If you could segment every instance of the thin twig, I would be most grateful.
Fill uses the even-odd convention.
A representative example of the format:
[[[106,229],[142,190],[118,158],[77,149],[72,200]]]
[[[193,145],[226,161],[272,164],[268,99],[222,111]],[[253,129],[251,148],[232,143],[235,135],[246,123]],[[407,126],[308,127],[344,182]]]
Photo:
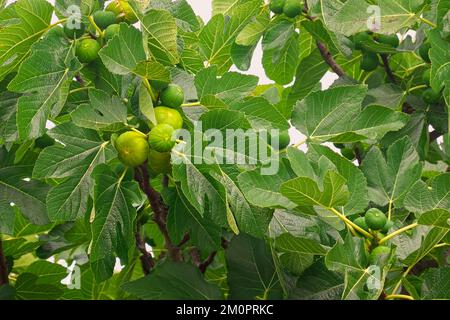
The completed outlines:
[[[177,246],[177,247],[181,247],[180,248],[190,240],[190,235],[186,233],[183,238]]]
[[[216,255],[217,255],[217,251],[213,251],[200,265],[199,268],[202,273],[205,273],[209,265],[213,262]]]

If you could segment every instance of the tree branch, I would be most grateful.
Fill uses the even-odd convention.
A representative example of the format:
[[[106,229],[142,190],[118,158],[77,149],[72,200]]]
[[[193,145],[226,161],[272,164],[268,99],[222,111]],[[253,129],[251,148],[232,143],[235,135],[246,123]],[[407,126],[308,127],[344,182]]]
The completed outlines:
[[[209,265],[213,262],[216,255],[217,255],[217,251],[213,251],[204,261],[201,260],[200,251],[196,248],[191,248],[189,251],[190,254],[193,262],[199,269],[202,273],[205,273]]]
[[[332,55],[328,49],[327,49],[325,44],[319,41],[316,41],[317,48],[318,48],[322,56],[326,62],[336,74],[340,77],[346,76],[344,71],[341,67],[334,59]]]
[[[9,280],[8,276],[9,276],[8,268],[8,264],[5,256],[3,250],[3,244],[1,238],[0,240],[0,286],[9,284]]]
[[[183,238],[177,246],[177,247],[181,247],[185,244],[190,240],[190,235],[187,233],[186,233]]]
[[[141,262],[143,269],[145,275],[148,275],[155,264],[154,260],[152,256],[147,250],[145,244],[145,242],[140,231],[141,227],[140,223],[138,223],[137,228],[136,235],[135,233],[136,243],[137,247],[142,254],[140,257]]]
[[[150,184],[149,179],[150,179],[147,167],[147,163],[136,168],[135,173],[135,177],[144,193],[146,194],[151,206],[154,213],[153,218],[154,222],[156,223],[164,238],[165,242],[165,246],[168,251],[170,258],[174,261],[182,261],[183,259],[180,248],[174,245],[169,235],[166,222],[168,211],[162,200],[161,196]]]
[[[383,64],[385,70],[388,77],[392,83],[396,84],[396,80],[391,68],[390,68],[388,55],[386,54],[380,54]]]

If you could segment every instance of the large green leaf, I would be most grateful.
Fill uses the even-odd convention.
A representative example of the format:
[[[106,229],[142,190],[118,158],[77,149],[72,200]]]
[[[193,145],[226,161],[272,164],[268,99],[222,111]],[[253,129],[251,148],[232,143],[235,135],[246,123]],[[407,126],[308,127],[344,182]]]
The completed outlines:
[[[268,29],[263,38],[262,43],[263,54],[262,63],[268,77],[278,83],[284,85],[290,83],[293,79],[298,63],[298,57],[300,53],[299,40],[299,36],[295,29],[294,25],[288,21],[281,21]]]
[[[290,200],[301,206],[319,206],[327,209],[339,206],[343,206],[348,202],[349,194],[346,183],[346,181],[342,176],[337,173],[329,170],[325,175],[323,181],[323,187],[321,191],[316,181],[308,177],[300,177],[287,181],[281,185],[281,193]]]
[[[88,197],[92,183],[91,174],[96,165],[105,162],[111,149],[108,143],[101,140],[98,134],[94,130],[80,128],[71,123],[64,123],[49,131],[49,135],[61,142],[65,145],[57,145],[46,148],[38,157],[33,173],[33,177],[40,178],[67,178],[51,189],[47,197],[47,208],[49,216],[52,221],[69,221],[77,219],[81,217],[86,213]]]
[[[0,141],[2,140],[5,142],[14,142],[17,138],[17,127],[16,123],[17,107],[17,101],[20,95],[6,91],[0,93],[0,108],[1,112],[0,117]]]
[[[201,217],[200,213],[189,203],[178,186],[177,185],[175,190],[170,190],[164,194],[164,200],[170,204],[167,220],[167,228],[172,240],[175,242],[181,242],[183,237],[186,233],[190,233],[190,241],[199,248],[206,252],[210,252],[216,250],[220,247],[221,233],[221,228],[210,220],[206,218]]]
[[[230,68],[232,64],[230,53],[231,48],[236,38],[245,26],[259,11],[259,6],[260,0],[252,0],[244,4],[236,6],[230,9],[229,15],[219,14],[213,16],[209,22],[204,26],[199,35],[200,43],[200,51],[209,65],[216,65],[218,68],[218,73],[222,74]]]
[[[291,106],[300,100],[304,98],[316,87],[317,87],[320,81],[328,69],[328,65],[326,63],[318,50],[313,50],[311,53],[301,60],[297,69],[295,77],[295,81],[289,92],[287,99],[287,104]]]
[[[47,31],[50,24],[53,11],[51,4],[44,0],[19,0],[13,6],[13,15],[10,19],[19,19],[19,22],[10,25],[0,29],[0,80],[3,80],[6,74],[16,69],[28,55],[32,44],[40,38],[45,31]]]
[[[316,152],[320,155],[324,156],[332,162],[336,168],[337,172],[346,179],[346,183],[350,194],[348,203],[344,206],[344,211],[346,215],[350,215],[361,212],[366,208],[368,204],[367,181],[360,169],[350,161],[340,156],[327,147],[319,145],[313,144],[310,147],[312,151]]]
[[[446,209],[450,209],[450,173],[444,173],[432,178],[426,183],[421,180],[416,181],[407,194],[405,198],[404,206],[412,212],[421,213],[439,208]]]
[[[199,99],[204,106],[208,107],[208,106],[212,107],[229,105],[238,102],[251,93],[256,87],[258,83],[258,78],[254,76],[241,74],[236,72],[228,72],[218,79],[217,68],[215,67],[211,67],[203,70],[198,73],[195,78],[195,85]]]
[[[419,156],[410,142],[409,138],[407,136],[391,145],[387,151],[386,160],[378,147],[373,147],[367,154],[362,164],[362,169],[367,179],[369,194],[369,199],[379,205],[394,204],[401,207],[405,196],[415,182],[420,179],[422,169],[422,165],[419,161]]]
[[[407,116],[403,114],[384,107],[374,106],[368,107],[361,110],[361,105],[367,90],[364,86],[359,85],[355,86],[347,86],[337,87],[324,91],[317,91],[310,94],[303,100],[296,104],[292,117],[293,124],[313,142],[322,142],[326,141],[341,142],[353,142],[368,139],[380,139],[386,132],[395,131],[403,127],[407,120]]]
[[[126,291],[141,299],[148,300],[217,300],[222,298],[220,290],[218,287],[205,281],[199,269],[190,264],[184,263],[177,263],[166,261],[165,263],[158,266],[146,277],[125,284],[121,287]]]
[[[118,35],[109,41],[106,46],[101,49],[99,53],[104,65],[113,73],[122,75],[133,72],[139,63],[147,59],[143,44],[141,32],[135,28],[124,23],[121,23]]]
[[[167,10],[158,10],[152,9],[145,14],[145,15],[141,20],[141,29],[145,35],[151,56],[157,61],[166,65],[171,65],[179,62],[179,55],[177,45],[177,26],[174,18]]]
[[[419,18],[416,13],[423,1],[424,0],[378,0],[373,8],[369,8],[370,4],[363,0],[351,0],[344,2],[338,2],[331,0],[320,0],[323,19],[326,25],[331,31],[349,36],[358,32],[369,30],[368,26],[378,19],[379,25],[377,30],[372,30],[379,33],[388,34],[392,34],[417,22]]]
[[[120,98],[116,96],[112,96],[100,90],[94,89],[89,89],[89,98],[90,104],[81,104],[76,110],[71,113],[72,120],[77,126],[96,130],[113,131],[117,131],[123,128],[127,122],[127,108]]]
[[[318,260],[310,267],[298,278],[296,287],[291,294],[292,299],[311,300],[337,300],[341,299],[342,294],[344,287],[344,279],[339,274],[327,269],[324,263],[323,259]]]
[[[95,180],[94,195],[94,201],[95,217],[92,223],[92,238],[90,258],[90,262],[95,279],[99,282],[106,280],[112,276],[115,263],[116,254],[121,259],[122,263],[127,264],[128,260],[129,251],[134,245],[134,228],[133,224],[136,218],[136,210],[133,206],[133,203],[137,203],[136,199],[140,192],[137,183],[132,181],[126,180],[125,171],[120,177],[105,164],[96,167],[93,174]]]
[[[0,169],[0,201],[3,203],[13,203],[20,208],[24,215],[35,224],[42,225],[46,224],[49,222],[46,210],[46,205],[45,201],[49,188],[46,184],[36,180],[30,180],[33,168],[30,166],[21,165],[23,166],[5,167]]]
[[[15,222],[15,214],[14,210],[8,201],[4,199],[1,199],[0,202],[0,234],[2,234],[13,235]]]
[[[18,73],[8,86],[8,90],[29,94],[22,96],[18,101],[17,112],[17,125],[20,139],[36,138],[44,133],[46,122],[50,116],[56,117],[61,111],[67,98],[70,88],[70,84],[76,73],[82,66],[75,57],[73,47],[73,43],[69,42],[64,36],[56,32],[52,32],[47,34],[45,38],[33,46],[31,55],[20,67]]]
[[[435,91],[440,91],[446,82],[450,77],[450,44],[446,40],[442,39],[438,30],[433,30],[428,33],[428,37],[431,47],[429,54],[431,62],[431,79],[430,81],[431,85]]]
[[[314,260],[314,256],[321,256],[326,254],[326,249],[317,242],[311,239],[302,237],[302,238],[293,236],[289,233],[285,233],[275,238],[275,246],[278,252],[281,253],[280,258],[281,263],[290,271],[299,275],[303,273],[307,268],[311,266]]]
[[[274,129],[285,130],[289,129],[289,125],[286,118],[284,116],[277,108],[268,102],[265,98],[261,97],[253,97],[236,103],[231,106],[231,109],[240,111],[244,113],[252,126],[253,129],[258,130],[267,130]]]
[[[226,252],[226,259],[228,271],[228,285],[230,289],[230,299],[245,299],[249,300],[258,299],[280,299],[282,296],[282,292],[279,278],[274,263],[270,249],[264,241],[243,234],[234,238],[231,242]]]

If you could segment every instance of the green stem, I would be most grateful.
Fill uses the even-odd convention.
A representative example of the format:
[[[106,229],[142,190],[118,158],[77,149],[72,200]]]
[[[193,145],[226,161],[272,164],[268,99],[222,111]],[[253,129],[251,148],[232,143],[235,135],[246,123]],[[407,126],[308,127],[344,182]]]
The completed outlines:
[[[388,212],[388,220],[391,220],[392,212],[392,203],[393,205],[392,201],[389,201]]]
[[[97,32],[100,36],[102,38],[104,37],[104,33],[96,24],[93,18],[93,16],[89,16],[88,18],[91,24],[92,25],[93,25]]]
[[[417,90],[423,89],[428,87],[429,86],[422,84],[424,85],[420,85],[410,88],[410,90],[409,88],[407,92],[409,93]]]
[[[397,299],[410,300],[414,300],[414,298],[412,296],[400,294],[390,294],[392,295],[387,295],[385,298],[385,300]]]
[[[147,78],[141,77],[142,80],[144,85],[147,89],[150,95],[153,102],[155,102],[157,101],[157,97],[152,88]]]
[[[186,103],[181,105],[181,107],[188,107],[201,106],[201,104],[198,100],[198,102]]]
[[[411,224],[395,231],[381,239],[379,242],[379,244],[381,244],[402,233],[413,228],[417,227],[418,225],[418,223],[415,223]]]
[[[420,20],[424,23],[432,27],[433,28],[437,28],[437,25],[430,21],[425,18],[421,17],[420,16]]]
[[[343,214],[338,211],[334,208],[329,208],[327,209],[336,215],[350,228],[350,227],[354,229],[362,234],[368,238],[373,238],[373,235],[363,229],[355,224],[350,220]]]
[[[74,89],[69,91],[69,94],[71,94],[82,91],[92,89],[96,87],[90,86],[85,86],[87,87],[82,87]]]
[[[131,130],[142,135],[143,137],[144,135],[147,139],[147,135],[139,130],[133,127],[129,126],[128,126],[130,129]]]
[[[405,278],[408,273],[410,272],[414,265],[415,264],[411,265],[407,268],[407,269],[402,275],[400,279],[395,286],[392,292],[391,296],[394,295],[395,295],[399,288],[402,282],[403,278]]]

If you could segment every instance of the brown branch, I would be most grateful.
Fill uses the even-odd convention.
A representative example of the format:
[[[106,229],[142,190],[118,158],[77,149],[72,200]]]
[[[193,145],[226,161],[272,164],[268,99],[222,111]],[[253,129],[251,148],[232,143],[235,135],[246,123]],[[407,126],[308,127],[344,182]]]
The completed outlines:
[[[213,262],[216,255],[217,255],[217,251],[213,251],[204,261],[201,260],[200,251],[196,248],[191,248],[189,251],[191,258],[193,262],[199,269],[202,273],[205,273],[209,265]]]
[[[331,53],[327,48],[325,44],[319,41],[316,41],[317,48],[318,48],[322,56],[326,62],[331,68],[339,77],[343,77],[345,76],[345,72],[344,71],[341,67],[334,59]]]
[[[217,251],[213,251],[199,266],[200,271],[203,273],[205,273],[209,265],[213,262],[216,255],[217,255]]]
[[[3,244],[1,238],[0,241],[0,286],[9,284],[9,279],[8,264],[5,256],[3,250]]]
[[[183,238],[177,246],[177,247],[181,247],[185,244],[190,240],[190,236],[189,234],[185,234]]]
[[[167,207],[163,203],[161,196],[150,184],[149,179],[150,179],[147,167],[147,163],[135,169],[135,178],[138,182],[142,190],[146,195],[154,212],[153,219],[157,225],[163,236],[165,241],[165,246],[168,251],[170,258],[174,261],[182,261],[183,259],[180,248],[174,245],[169,235],[166,222],[168,211]]]
[[[388,77],[392,83],[396,84],[396,80],[391,68],[390,68],[388,55],[386,54],[380,54],[383,64],[385,71]]]
[[[145,244],[145,242],[142,236],[140,229],[141,229],[141,226],[138,222],[137,229],[135,236],[137,248],[138,248],[142,255],[140,257],[141,262],[143,269],[145,275],[148,275],[153,267],[156,265],[152,256],[147,250]]]

